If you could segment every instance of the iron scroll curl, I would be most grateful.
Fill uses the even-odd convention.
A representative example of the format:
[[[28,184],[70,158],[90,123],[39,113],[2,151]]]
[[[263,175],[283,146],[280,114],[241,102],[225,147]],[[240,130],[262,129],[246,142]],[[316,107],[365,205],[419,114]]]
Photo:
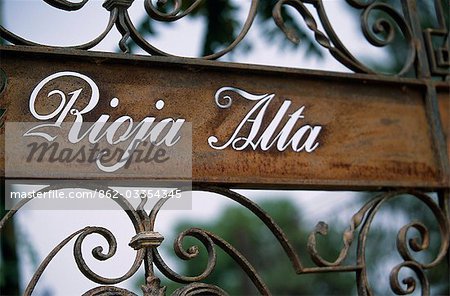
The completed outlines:
[[[300,39],[294,30],[288,27],[285,22],[282,12],[285,6],[289,6],[295,9],[303,19],[308,29],[313,32],[315,40],[323,47],[329,51],[332,56],[342,64],[351,70],[358,73],[379,74],[374,70],[369,68],[365,65],[348,50],[336,33],[327,15],[324,4],[322,0],[280,0],[275,5],[273,11],[273,17],[276,24],[285,34],[288,39],[295,43],[299,43]],[[416,48],[413,39],[411,29],[404,17],[397,12],[392,6],[374,1],[347,0],[347,2],[355,8],[362,9],[361,18],[361,27],[365,37],[370,44],[379,47],[383,47],[393,44],[397,37],[395,27],[398,27],[403,37],[403,41],[406,45],[407,51],[406,58],[402,67],[395,76],[403,76],[410,71],[413,66],[416,59]],[[312,4],[317,12],[320,22],[324,29],[324,32],[320,29],[314,16],[306,6],[306,4]],[[385,14],[376,15],[377,18],[371,26],[369,22],[370,15],[377,10]]]
[[[121,50],[126,54],[130,50],[127,43],[130,38],[143,50],[151,55],[166,56],[176,56],[155,47],[151,42],[146,40],[142,34],[135,26],[132,21],[128,11],[134,0],[106,0],[102,6],[110,12],[109,19],[105,28],[99,35],[92,40],[82,44],[63,47],[69,49],[89,50],[99,44],[112,31],[114,24],[123,37],[118,42]],[[189,14],[205,0],[197,0],[190,5],[187,9],[181,11],[183,0],[172,0],[173,8],[168,12],[164,12],[160,9],[168,5],[168,1],[159,0],[156,5],[150,0],[144,0],[144,7],[149,17],[157,21],[168,22],[172,22],[180,19]],[[200,57],[203,59],[211,60],[216,59],[226,54],[231,51],[242,41],[252,25],[256,15],[259,0],[251,0],[250,7],[245,21],[239,33],[229,45],[215,53]],[[16,45],[37,46],[46,46],[53,47],[55,46],[37,43],[17,35],[0,24],[0,37]],[[81,10],[90,0],[84,0],[80,2],[73,2],[66,0],[43,0],[48,4],[58,9],[69,11]]]
[[[295,43],[301,42],[299,36],[287,25],[283,13],[286,7],[291,7],[298,13],[308,29],[313,33],[314,38],[319,45],[323,47],[339,62],[352,71],[359,73],[389,75],[404,77],[423,76],[422,70],[429,65],[431,69],[426,69],[434,75],[442,76],[445,80],[449,72],[449,63],[446,56],[449,49],[448,40],[449,31],[445,23],[444,10],[439,0],[435,0],[434,4],[438,21],[438,28],[428,28],[420,32],[415,26],[414,20],[409,17],[410,11],[415,9],[412,1],[402,1],[402,10],[379,0],[346,0],[347,4],[352,8],[360,11],[360,21],[361,31],[370,46],[399,49],[403,52],[401,64],[395,73],[387,73],[382,70],[384,65],[380,62],[369,66],[362,59],[355,56],[343,42],[335,30],[338,25],[331,22],[328,16],[323,0],[279,0],[274,3],[272,14],[274,22],[285,34],[288,39]],[[116,27],[122,37],[118,41],[120,50],[125,53],[130,53],[129,43],[130,39],[145,52],[151,55],[176,57],[177,56],[156,46],[139,31],[133,22],[129,14],[129,9],[135,0],[105,0],[103,6],[109,13],[109,18],[103,30],[98,36],[85,43],[63,47],[68,49],[89,50],[98,45]],[[204,2],[214,0],[197,0],[188,2],[181,0],[145,0],[142,4],[148,18],[158,22],[175,22],[195,12]],[[253,24],[258,12],[259,0],[249,0],[250,6],[238,34],[232,39],[228,45],[214,53],[197,58],[211,60],[217,59],[232,51],[246,36]],[[35,42],[22,37],[0,25],[0,37],[16,45],[56,47],[61,47]],[[58,9],[66,11],[77,11],[83,9],[87,4],[93,2],[88,0],[77,2],[66,0],[42,0],[47,4]],[[438,37],[442,39],[442,45],[435,45],[433,39]],[[421,44],[422,36],[416,36],[420,33],[425,33],[425,41]],[[317,14],[312,13],[311,5]]]
[[[360,295],[373,295],[367,274],[366,251],[366,243],[372,222],[382,205],[405,194],[420,201],[433,213],[439,229],[440,239],[439,251],[431,262],[426,263],[416,260],[409,251],[420,252],[428,249],[430,245],[430,236],[428,228],[421,222],[415,221],[408,223],[399,230],[397,237],[398,252],[404,260],[392,269],[389,278],[392,290],[403,295],[410,294],[416,289],[417,284],[415,278],[409,277],[402,280],[406,288],[401,285],[399,279],[401,269],[408,268],[415,272],[420,282],[423,295],[430,295],[430,285],[425,271],[434,268],[443,261],[448,250],[450,241],[449,222],[441,208],[426,194],[416,191],[396,191],[383,193],[367,202],[351,219],[350,227],[343,233],[343,247],[337,259],[329,262],[321,257],[316,247],[316,235],[326,235],[326,224],[321,221],[309,237],[307,251],[317,267],[306,267],[301,261],[296,250],[292,246],[283,231],[270,216],[256,204],[244,196],[231,190],[220,187],[207,186],[209,187],[196,187],[187,190],[212,192],[236,202],[254,214],[257,219],[261,220],[272,233],[286,256],[291,262],[294,272],[299,276],[310,273],[337,272],[356,272],[358,291]],[[41,263],[26,288],[25,295],[30,295],[48,265],[63,247],[76,238],[74,249],[74,258],[79,270],[90,280],[101,285],[115,285],[123,282],[135,274],[140,266],[145,262],[146,283],[143,287],[144,295],[155,291],[164,296],[165,290],[152,270],[155,265],[168,279],[187,285],[176,291],[174,295],[193,295],[195,291],[208,291],[216,295],[224,295],[224,291],[218,287],[201,283],[211,274],[217,262],[216,247],[225,251],[244,271],[262,295],[271,295],[270,290],[251,263],[236,249],[221,237],[207,230],[196,228],[191,228],[181,232],[175,240],[174,250],[178,257],[185,260],[194,259],[199,253],[199,248],[194,245],[184,249],[182,242],[188,236],[194,237],[205,246],[208,256],[206,267],[200,275],[194,276],[181,275],[169,268],[159,253],[158,248],[161,240],[144,235],[155,234],[155,221],[162,207],[171,198],[169,193],[166,198],[159,200],[148,214],[143,210],[147,199],[144,195],[139,206],[135,209],[120,195],[114,200],[127,214],[134,226],[137,235],[143,235],[138,243],[132,241],[130,245],[137,251],[134,262],[126,274],[117,278],[105,278],[95,273],[89,268],[84,260],[81,246],[85,238],[92,234],[99,234],[108,242],[108,250],[105,254],[100,246],[91,250],[95,259],[102,261],[113,257],[117,247],[115,236],[106,228],[89,226],[74,232],[58,244]],[[89,291],[84,295],[96,295],[101,292],[116,291],[118,295],[133,295],[129,291],[111,286],[100,286]],[[31,195],[30,198],[18,203],[0,222],[0,230],[11,217],[27,203],[33,200]],[[357,240],[356,260],[354,265],[345,264],[351,244]],[[415,229],[419,235],[408,240],[408,231]],[[59,189],[61,187],[53,185],[42,189],[38,192]],[[94,187],[84,186],[85,190]]]
[[[306,250],[314,265],[308,267],[300,260],[299,251],[294,248],[284,232],[269,214],[248,198],[227,187],[214,186],[210,184],[197,186],[186,190],[209,192],[234,201],[252,213],[255,220],[261,221],[274,237],[274,242],[279,245],[281,256],[287,257],[290,261],[293,274],[299,276],[311,273],[349,272],[356,274],[356,283],[359,295],[374,295],[370,281],[366,253],[370,246],[367,242],[373,221],[382,207],[398,197],[404,196],[419,201],[425,208],[430,210],[438,229],[439,240],[438,251],[429,262],[422,262],[416,254],[429,250],[432,244],[430,228],[421,221],[412,221],[401,227],[397,234],[396,245],[401,262],[392,268],[388,277],[391,290],[398,295],[412,294],[420,286],[422,295],[430,295],[430,282],[426,273],[444,262],[450,243],[450,232],[448,206],[450,199],[448,187],[439,190],[440,205],[427,193],[415,190],[398,190],[381,193],[365,203],[350,219],[349,226],[342,232],[342,244],[335,259],[327,260],[319,250],[319,236],[327,237],[329,226],[324,222],[319,222],[309,235]],[[135,294],[125,289],[113,286],[125,282],[143,266],[145,271],[145,282],[142,289],[144,295],[165,295],[166,291],[153,269],[157,267],[166,278],[184,285],[172,295],[192,295],[204,293],[226,296],[226,291],[217,286],[204,283],[219,263],[217,259],[217,250],[222,249],[244,271],[260,294],[270,295],[271,291],[251,262],[240,251],[219,235],[207,230],[194,227],[181,231],[175,240],[173,248],[178,258],[188,260],[198,257],[200,248],[194,245],[185,248],[183,244],[187,237],[193,237],[206,248],[207,258],[203,271],[197,275],[185,275],[172,270],[161,255],[159,247],[163,237],[155,231],[155,222],[161,209],[170,197],[161,200],[147,213],[144,209],[148,197],[144,196],[136,209],[120,194],[114,200],[129,218],[134,228],[134,233],[129,245],[135,252],[129,268],[123,275],[115,278],[108,278],[96,273],[87,265],[82,246],[87,237],[97,234],[107,243],[107,251],[98,246],[90,250],[95,260],[102,261],[112,259],[116,254],[117,242],[113,233],[108,229],[97,226],[87,226],[71,233],[54,247],[39,266],[25,289],[25,295],[31,295],[43,273],[58,253],[71,242],[75,241],[73,249],[74,262],[85,277],[99,286],[88,291],[83,295],[96,295],[109,294],[130,296]],[[392,46],[400,42],[406,50],[402,66],[394,76],[407,76],[415,70],[417,78],[421,78],[416,68],[424,62],[418,35],[407,16],[406,7],[402,13],[394,7],[376,0],[346,0],[350,6],[360,11],[361,30],[368,42],[375,47]],[[330,52],[333,57],[353,71],[360,73],[379,74],[353,55],[338,36],[326,12],[323,0],[278,0],[274,8],[273,17],[276,23],[289,39],[296,42],[300,41],[298,37],[286,24],[282,13],[284,6],[290,6],[299,14],[318,43]],[[134,0],[106,0],[102,6],[110,12],[104,30],[92,40],[80,45],[69,46],[68,49],[89,50],[99,44],[115,26],[121,34],[119,45],[123,52],[129,52],[128,43],[130,39],[151,55],[172,56],[155,47],[138,31],[127,12]],[[202,2],[215,0],[194,0],[185,10],[182,0],[145,0],[143,4],[148,17],[157,21],[174,22],[192,13]],[[200,58],[207,59],[216,59],[233,50],[243,39],[254,22],[259,0],[251,0],[249,10],[239,35],[223,50]],[[54,8],[68,11],[80,10],[95,1],[43,0]],[[219,89],[215,96],[215,104],[222,109],[232,108],[233,101],[230,91],[242,95],[242,90],[231,88]],[[0,37],[16,45],[37,46],[43,45],[22,38],[0,25]],[[33,201],[32,197],[20,202],[0,220],[0,230],[27,203]],[[6,88],[6,78],[0,68],[0,95]],[[447,28],[438,31],[429,29],[425,33],[449,36]],[[437,68],[441,76],[448,78],[448,67],[444,64]],[[35,193],[67,188],[54,185],[42,189]],[[404,277],[402,271],[410,269],[416,277]],[[84,185],[74,187],[94,190],[100,187]],[[427,87],[432,88],[435,82],[426,77]],[[442,56],[447,47],[443,46],[439,51]],[[430,118],[438,113],[434,111],[427,114]],[[311,12],[310,5],[316,10],[317,16]],[[271,94],[258,94],[255,98],[267,96]],[[433,52],[431,41],[428,55]],[[442,132],[431,127],[433,133]],[[355,255],[351,247],[356,245]],[[103,190],[114,190],[104,186]],[[0,128],[2,113],[0,108]],[[402,1],[409,4],[414,1]]]

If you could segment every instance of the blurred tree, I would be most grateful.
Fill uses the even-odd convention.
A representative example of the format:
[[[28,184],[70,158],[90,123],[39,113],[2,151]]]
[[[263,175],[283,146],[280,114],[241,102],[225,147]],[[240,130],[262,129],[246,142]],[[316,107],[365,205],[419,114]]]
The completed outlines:
[[[350,295],[355,289],[354,276],[350,273],[296,275],[291,263],[278,242],[265,225],[252,213],[242,207],[234,206],[228,208],[214,221],[199,226],[195,221],[180,223],[176,228],[176,234],[193,226],[211,231],[226,240],[242,253],[258,272],[271,291],[277,295]],[[278,224],[286,234],[305,265],[314,266],[306,254],[307,238],[312,229],[305,229],[305,221],[301,218],[304,216],[291,201],[275,195],[270,201],[265,201],[260,204]],[[216,247],[218,251],[216,270],[204,282],[217,285],[232,295],[255,295],[259,294],[248,277],[233,260],[230,256]],[[325,258],[330,259],[337,257],[341,243],[341,235],[337,232],[331,232],[327,238],[327,242],[320,245],[320,252]],[[189,261],[183,261],[180,274],[197,275],[203,272],[207,258],[205,249],[203,248],[199,257]],[[187,236],[183,244],[187,248],[193,245],[201,246],[200,242]],[[168,286],[168,294],[180,286],[172,282],[162,282]]]
[[[176,228],[174,233],[179,233],[194,226],[212,232],[226,240],[245,256],[255,268],[274,295],[356,295],[355,273],[329,273],[297,275],[281,247],[273,235],[261,221],[248,210],[240,206],[234,206],[225,209],[216,220],[200,225],[194,221],[181,222]],[[438,253],[440,245],[440,235],[434,215],[420,202],[410,196],[400,196],[384,205],[376,215],[367,239],[366,258],[369,281],[375,295],[393,295],[388,282],[391,269],[403,261],[396,250],[396,240],[399,229],[411,221],[421,221],[429,228],[431,241],[429,249],[412,256],[421,262],[432,262]],[[274,196],[260,204],[283,230],[299,256],[304,266],[309,267],[316,266],[309,257],[306,249],[308,234],[314,229],[305,226],[306,222],[302,217],[306,216],[291,201],[279,196]],[[233,259],[217,247],[218,253],[216,270],[203,282],[220,286],[231,295],[255,295],[259,294],[248,277]],[[325,221],[330,225],[328,235],[323,237],[319,236],[317,247],[320,255],[326,260],[334,261],[342,247],[342,233],[350,225],[342,222],[342,213],[345,213],[349,220],[354,213],[345,212],[345,205],[333,207],[336,214]],[[206,265],[207,253],[198,240],[186,237],[183,246],[187,249],[194,245],[200,247],[200,256],[189,261],[181,261],[178,270],[180,274],[192,276],[202,274]],[[436,267],[426,272],[431,288],[431,295],[449,295],[449,279],[445,277],[450,273],[445,260]],[[344,265],[355,265],[355,259],[357,239],[355,240]],[[374,194],[362,194],[352,202],[361,205],[373,198]],[[181,285],[166,280],[162,276],[164,285],[168,287],[168,295]],[[167,244],[168,252],[173,254],[173,248]],[[408,238],[418,234],[410,231]],[[143,277],[137,282],[137,286],[143,283]]]
[[[201,2],[197,9],[190,13],[187,17],[204,19],[206,29],[203,38],[201,55],[208,55],[218,51],[227,46],[235,39],[239,32],[242,24],[238,20],[238,8],[235,1],[229,0],[209,0]],[[298,48],[298,44],[294,44],[287,39],[282,31],[280,31],[272,19],[272,9],[279,0],[260,0],[259,3],[255,21],[260,30],[262,36],[268,43],[272,43],[276,40],[281,47]],[[315,55],[321,57],[323,52],[319,45],[310,38],[311,34],[306,33],[304,28],[295,21],[296,17],[291,11],[284,9],[286,24],[290,26],[295,30],[301,38],[301,45],[307,49],[306,53]],[[138,26],[138,30],[145,36],[149,36],[156,35],[155,25],[155,21],[147,17],[142,20]],[[248,39],[244,39],[238,47],[229,54],[244,53],[248,53],[252,48],[251,43]],[[170,11],[170,5],[174,1],[158,1],[161,11]],[[196,0],[183,0],[182,10],[184,10],[194,3]],[[132,50],[137,47],[135,43],[131,41],[130,48]]]

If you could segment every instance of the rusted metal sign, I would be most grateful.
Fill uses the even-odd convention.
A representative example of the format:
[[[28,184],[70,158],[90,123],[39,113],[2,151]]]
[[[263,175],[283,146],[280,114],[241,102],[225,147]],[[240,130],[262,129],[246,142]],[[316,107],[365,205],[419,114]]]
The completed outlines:
[[[132,121],[139,127],[146,120],[192,123],[192,181],[198,183],[225,183],[240,187],[262,188],[274,185],[295,188],[344,188],[409,187],[439,188],[448,186],[447,159],[439,158],[435,141],[432,136],[429,109],[426,102],[427,87],[418,80],[387,78],[380,79],[366,75],[351,75],[179,59],[91,53],[75,54],[71,51],[36,49],[1,47],[1,67],[6,77],[6,85],[1,95],[1,108],[6,109],[4,122],[39,122],[43,124],[59,122],[119,122]],[[445,110],[449,105],[448,87],[444,85],[439,88],[440,107]],[[5,175],[5,150],[1,149],[2,175]],[[444,127],[448,127],[448,111],[442,111]],[[1,128],[2,148],[5,144],[5,129]],[[7,178],[20,177],[6,174]]]

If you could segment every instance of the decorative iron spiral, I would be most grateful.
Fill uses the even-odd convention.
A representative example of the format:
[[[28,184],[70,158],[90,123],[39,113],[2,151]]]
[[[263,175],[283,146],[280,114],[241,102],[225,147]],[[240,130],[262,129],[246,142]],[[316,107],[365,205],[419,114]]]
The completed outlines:
[[[282,13],[283,6],[290,6],[296,10],[302,17],[307,27],[314,33],[314,37],[318,43],[329,51],[334,58],[353,71],[363,73],[375,73],[375,71],[367,67],[355,57],[350,52],[344,45],[334,30],[325,10],[322,0],[280,0],[275,5],[273,11],[273,17],[276,23],[280,28],[292,42],[298,43],[300,40],[295,31],[286,26]],[[404,17],[399,14],[392,6],[382,3],[376,3],[375,1],[347,0],[352,6],[359,9],[363,9],[361,16],[361,28],[366,38],[372,45],[380,47],[393,44],[396,37],[394,26],[398,27],[403,36],[408,52],[402,68],[396,75],[401,76],[406,74],[414,64],[416,57],[416,49],[414,44],[411,30]],[[313,5],[316,10],[324,30],[320,29],[314,17],[304,3],[309,3]],[[377,10],[390,17],[386,18],[383,14],[377,14],[377,18],[371,27],[369,24],[369,17],[373,12]]]
[[[129,16],[128,9],[134,0],[106,0],[102,6],[110,12],[109,20],[102,33],[92,40],[83,44],[65,47],[67,48],[85,50],[91,49],[100,43],[110,32],[115,25],[122,37],[119,41],[119,47],[123,52],[128,53],[129,49],[127,42],[130,38],[140,47],[145,51],[151,55],[170,56],[174,55],[157,48],[147,41],[141,33],[137,29]],[[183,0],[159,0],[156,5],[150,0],[144,0],[144,7],[149,17],[158,21],[172,22],[180,19],[189,14],[199,6],[203,0],[196,0],[185,10],[181,11]],[[257,12],[258,0],[252,0],[247,17],[240,32],[232,42],[225,48],[215,53],[200,58],[204,59],[216,59],[224,55],[234,49],[243,39],[251,27]],[[23,38],[15,34],[4,27],[0,25],[0,37],[16,45],[39,46],[50,46],[48,45],[40,44]],[[71,11],[78,10],[84,7],[89,0],[84,0],[80,2],[73,2],[66,0],[43,0],[48,4],[56,8],[67,11]],[[169,2],[172,3],[172,9],[164,13],[163,8],[169,6]]]

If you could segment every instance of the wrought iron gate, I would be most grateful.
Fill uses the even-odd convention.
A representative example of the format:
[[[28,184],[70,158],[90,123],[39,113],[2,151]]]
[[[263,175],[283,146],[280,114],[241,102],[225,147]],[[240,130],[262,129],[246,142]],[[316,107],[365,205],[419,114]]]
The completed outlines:
[[[292,271],[300,277],[305,274],[316,273],[353,273],[356,277],[358,295],[372,295],[373,291],[368,278],[366,256],[367,241],[372,221],[382,206],[401,196],[407,196],[418,201],[431,211],[440,234],[438,252],[429,263],[420,262],[413,254],[427,250],[430,246],[430,232],[426,225],[419,221],[412,221],[401,228],[397,236],[397,251],[403,259],[388,275],[392,291],[399,295],[412,294],[420,285],[421,295],[430,295],[430,286],[426,272],[449,260],[450,232],[449,228],[450,176],[449,154],[450,110],[449,98],[450,62],[450,35],[448,25],[448,12],[443,7],[444,0],[434,0],[436,27],[423,29],[420,23],[420,14],[416,6],[418,0],[402,0],[400,9],[380,1],[347,0],[348,4],[361,11],[361,27],[366,38],[373,46],[384,46],[392,43],[396,33],[404,36],[405,62],[399,71],[391,77],[368,68],[349,52],[336,33],[326,13],[323,0],[274,0],[273,20],[291,41],[297,42],[298,38],[283,19],[282,11],[284,7],[289,6],[294,9],[312,32],[318,44],[328,50],[334,58],[356,73],[344,75],[360,84],[368,80],[382,83],[415,85],[425,90],[425,107],[433,145],[432,149],[437,159],[437,171],[425,176],[423,182],[416,187],[408,183],[403,186],[370,182],[359,187],[352,184],[333,185],[333,190],[369,189],[377,194],[366,203],[350,219],[349,227],[344,231],[338,257],[333,260],[323,258],[317,248],[317,236],[327,234],[328,225],[320,221],[308,237],[307,250],[315,266],[307,266],[301,262],[298,252],[291,244],[283,231],[271,217],[255,203],[246,197],[232,190],[237,182],[195,181],[192,191],[213,192],[232,200],[253,213],[271,232],[292,264]],[[173,295],[226,295],[220,284],[214,285],[204,283],[216,266],[216,248],[222,249],[241,267],[261,294],[266,295],[273,293],[249,261],[224,238],[207,230],[196,228],[186,230],[179,234],[174,244],[175,252],[181,259],[190,260],[198,255],[198,247],[183,248],[183,240],[188,236],[196,238],[207,249],[208,259],[205,270],[199,276],[187,276],[179,274],[168,267],[158,249],[164,237],[155,230],[155,220],[167,199],[160,200],[148,214],[144,209],[148,197],[142,196],[142,203],[136,209],[121,195],[114,201],[121,206],[133,224],[135,231],[129,244],[136,252],[134,263],[126,274],[117,278],[106,278],[92,271],[86,262],[82,250],[82,242],[92,234],[99,234],[108,242],[109,250],[105,254],[101,248],[92,249],[92,255],[99,260],[106,260],[114,256],[117,246],[115,237],[109,230],[101,227],[89,226],[74,232],[58,244],[41,263],[25,290],[25,295],[30,295],[48,264],[70,241],[75,240],[73,252],[78,269],[89,279],[100,285],[83,295],[136,295],[130,291],[114,286],[128,279],[144,265],[145,279],[142,289],[144,295],[165,295],[165,290],[154,270],[154,266],[170,280],[184,284]],[[31,55],[51,53],[61,56],[85,56],[99,58],[106,55],[85,52],[100,43],[115,25],[122,37],[118,44],[124,53],[130,51],[126,43],[130,38],[142,49],[153,56],[170,56],[147,41],[136,28],[128,14],[128,10],[134,0],[106,0],[102,6],[110,12],[110,19],[103,33],[88,43],[64,49],[37,44],[20,37],[1,25],[0,30],[1,37],[13,45],[1,46],[2,58],[14,57],[19,52],[27,52]],[[159,1],[157,6],[153,1],[145,0],[144,6],[150,18],[160,21],[173,22],[191,13],[202,1],[190,1],[187,7],[179,0],[175,0],[171,11],[162,10],[167,1]],[[240,33],[230,45],[221,51],[201,58],[208,60],[216,59],[230,52],[244,38],[251,26],[257,12],[258,0],[252,0],[246,21]],[[88,0],[73,3],[65,0],[43,0],[48,4],[61,10],[72,11],[82,9]],[[21,207],[31,200],[27,200],[19,203],[1,219],[0,231]],[[276,187],[282,185],[257,182],[244,183],[246,188]],[[400,272],[405,269],[413,270],[417,278],[409,277],[401,279]],[[8,78],[2,75],[0,83],[0,94],[5,90]],[[40,190],[46,192],[63,187],[53,185]],[[374,11],[382,12],[376,20],[369,20]],[[442,283],[449,282],[448,268],[447,273],[442,275]],[[345,259],[354,256],[354,262],[349,265]],[[410,234],[414,229],[420,235],[412,238]],[[204,65],[202,61],[193,61],[193,65]],[[384,34],[384,39],[380,39],[376,34]],[[311,11],[313,7],[319,19]],[[304,184],[295,188],[309,187]],[[94,189],[82,184],[83,188]],[[323,182],[324,189],[328,183]],[[130,55],[129,60],[136,58]]]

